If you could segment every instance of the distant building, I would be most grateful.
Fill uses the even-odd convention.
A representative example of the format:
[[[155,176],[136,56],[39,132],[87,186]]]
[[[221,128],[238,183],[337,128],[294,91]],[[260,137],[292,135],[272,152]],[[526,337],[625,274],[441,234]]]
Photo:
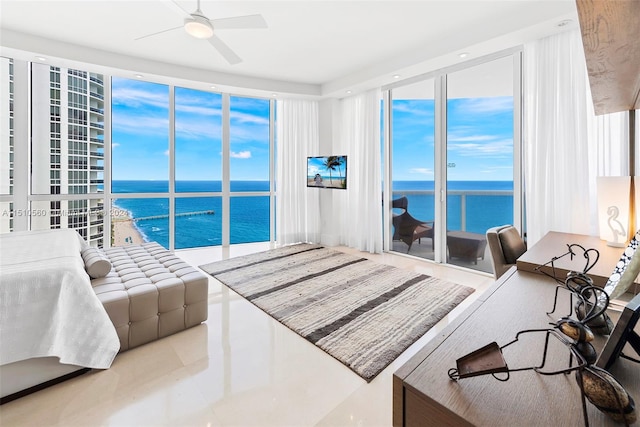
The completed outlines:
[[[14,116],[13,107],[14,98],[13,81],[13,62],[11,59],[3,58],[0,62],[0,101],[0,134],[0,194],[5,195],[13,195],[13,173],[14,141],[13,120]],[[4,201],[0,203],[0,233],[4,233],[13,231],[13,219],[14,215],[13,202]]]

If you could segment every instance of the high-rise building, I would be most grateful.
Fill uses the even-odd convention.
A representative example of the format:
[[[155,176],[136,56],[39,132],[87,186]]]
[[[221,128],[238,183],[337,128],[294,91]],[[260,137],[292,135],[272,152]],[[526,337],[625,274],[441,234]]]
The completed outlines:
[[[104,192],[104,84],[102,75],[79,70],[33,64],[31,73],[32,105],[31,193],[35,195],[60,195],[52,200],[31,202],[31,229],[71,228],[76,230],[93,246],[103,246],[104,231],[103,226],[104,205],[102,197],[95,196]],[[88,195],[84,199],[77,195]]]
[[[13,107],[14,92],[13,87],[13,60],[6,58],[1,58],[0,65],[0,194],[5,195],[13,195],[13,169],[14,143],[13,122],[14,118]],[[13,202],[3,200],[0,204],[0,233],[13,231],[13,219],[14,213],[13,206]]]

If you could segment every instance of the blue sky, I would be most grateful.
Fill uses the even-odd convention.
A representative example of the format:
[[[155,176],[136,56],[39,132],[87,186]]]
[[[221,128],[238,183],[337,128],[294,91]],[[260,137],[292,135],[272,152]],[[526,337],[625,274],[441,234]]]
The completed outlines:
[[[467,98],[449,99],[448,104],[448,143],[447,147],[448,179],[454,181],[478,180],[483,181],[500,180],[513,181],[513,97],[488,97],[486,98]],[[393,180],[417,181],[424,180],[432,181],[434,177],[434,100],[393,100]]]
[[[168,180],[169,160],[169,88],[165,85],[113,77],[112,86],[112,151],[113,159],[112,174],[114,180]],[[176,180],[221,180],[221,94],[212,93],[176,87],[175,93],[176,137]],[[230,97],[230,137],[231,151],[230,172],[232,180],[269,180],[269,100],[253,98]]]
[[[165,85],[113,77],[112,87],[113,118],[112,175],[114,180],[168,180],[169,160],[169,88]],[[512,181],[513,172],[513,102],[511,97],[452,98],[448,102],[448,179],[456,181],[475,180],[485,181],[498,180]],[[221,180],[221,95],[177,87],[175,91],[176,105],[176,180]],[[434,100],[395,100],[393,104],[393,180],[417,181],[434,179]],[[231,150],[230,171],[232,180],[269,180],[269,100],[231,96],[230,101],[230,138]]]

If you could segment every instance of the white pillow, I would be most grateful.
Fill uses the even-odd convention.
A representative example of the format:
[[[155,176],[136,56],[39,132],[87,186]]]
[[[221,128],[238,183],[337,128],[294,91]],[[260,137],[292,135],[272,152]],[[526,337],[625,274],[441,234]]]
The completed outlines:
[[[108,258],[97,248],[90,247],[82,250],[81,254],[85,265],[85,269],[91,278],[98,278],[105,277],[111,270],[112,266]]]

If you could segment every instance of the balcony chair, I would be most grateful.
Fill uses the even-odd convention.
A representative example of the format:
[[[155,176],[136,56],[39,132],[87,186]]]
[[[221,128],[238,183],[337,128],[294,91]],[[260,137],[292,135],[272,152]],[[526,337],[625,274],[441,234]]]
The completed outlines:
[[[516,265],[516,261],[527,249],[524,241],[515,227],[510,224],[491,228],[486,231],[486,237],[490,250],[493,268],[494,276],[497,280],[501,276],[511,267]]]
[[[393,214],[392,223],[394,228],[393,241],[399,240],[408,245],[407,253],[409,252],[415,239],[421,244],[421,238],[430,238],[432,242],[432,251],[434,247],[433,236],[434,236],[433,227],[433,222],[427,221],[427,222],[418,220],[408,213],[408,200],[405,196],[392,201],[392,208],[401,209],[404,211],[400,214]]]

